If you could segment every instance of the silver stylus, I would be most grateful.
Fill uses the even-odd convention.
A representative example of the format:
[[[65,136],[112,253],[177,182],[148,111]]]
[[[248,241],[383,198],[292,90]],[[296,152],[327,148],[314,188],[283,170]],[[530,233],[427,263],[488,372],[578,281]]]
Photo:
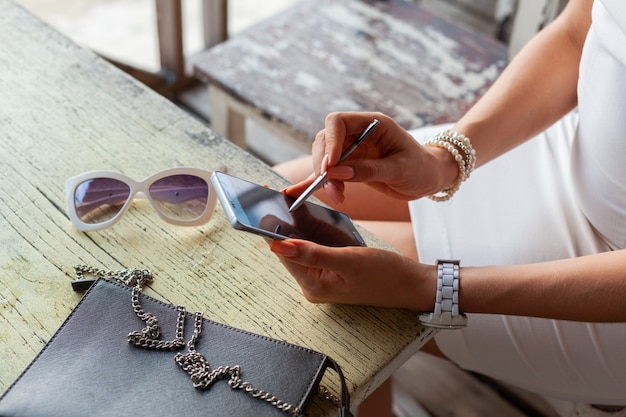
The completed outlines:
[[[327,172],[324,172],[299,196],[289,209],[289,212],[292,212],[301,206],[323,183],[327,177]],[[366,138],[379,123],[378,119],[374,119],[374,121],[368,125],[362,133],[342,154],[340,158],[339,163],[345,160]]]

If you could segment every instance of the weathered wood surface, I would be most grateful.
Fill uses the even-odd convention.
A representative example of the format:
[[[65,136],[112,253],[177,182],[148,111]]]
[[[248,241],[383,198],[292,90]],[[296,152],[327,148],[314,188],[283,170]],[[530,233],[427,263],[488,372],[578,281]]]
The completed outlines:
[[[323,124],[325,116],[331,111],[380,111],[391,116],[405,128],[415,128],[429,124],[455,121],[484,93],[507,63],[507,48],[499,42],[436,16],[417,5],[404,1],[320,0],[302,2],[283,13],[267,20],[195,57],[195,73],[203,82],[215,86],[236,100],[231,109],[235,113],[244,113],[260,121],[266,120],[299,141],[303,148],[309,149],[312,140]],[[249,106],[243,110],[237,104]]]
[[[286,184],[264,164],[204,127],[182,111],[93,54],[72,43],[9,0],[0,0],[0,242],[0,392],[4,391],[50,338],[81,297],[70,289],[74,264],[85,264],[108,269],[127,267],[151,268],[157,278],[146,293],[162,300],[204,312],[211,319],[322,351],[335,358],[344,369],[354,400],[358,403],[369,390],[402,364],[431,334],[424,330],[412,312],[351,306],[311,305],[303,298],[296,284],[268,249],[262,238],[232,229],[219,206],[210,222],[201,227],[185,228],[163,223],[147,204],[136,204],[117,225],[101,231],[82,233],[73,228],[66,213],[64,194],[65,179],[82,172],[97,169],[119,170],[139,180],[161,169],[178,166],[194,166],[211,170],[224,169],[235,175],[278,188]],[[316,397],[311,415],[333,414],[330,404]],[[324,383],[336,391],[336,378],[329,374]],[[369,245],[382,245],[366,233]]]

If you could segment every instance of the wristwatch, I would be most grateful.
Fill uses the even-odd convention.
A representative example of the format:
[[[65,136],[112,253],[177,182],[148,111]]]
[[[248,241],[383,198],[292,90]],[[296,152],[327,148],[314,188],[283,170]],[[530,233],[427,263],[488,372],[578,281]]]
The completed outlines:
[[[420,321],[426,326],[443,329],[457,329],[467,326],[467,316],[459,311],[458,302],[459,278],[460,260],[437,260],[437,266],[438,270],[436,300],[433,312],[422,313],[419,317]]]

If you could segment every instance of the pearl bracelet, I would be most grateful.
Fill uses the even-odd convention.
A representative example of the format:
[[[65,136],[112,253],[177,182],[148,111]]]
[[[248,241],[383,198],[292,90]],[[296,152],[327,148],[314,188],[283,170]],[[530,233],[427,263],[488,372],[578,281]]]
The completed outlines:
[[[441,191],[441,195],[434,194],[428,197],[434,201],[440,202],[449,200],[460,187],[461,183],[468,179],[475,166],[476,157],[476,153],[471,144],[470,139],[456,131],[447,130],[439,133],[425,143],[424,145],[438,147],[445,149],[453,156],[458,165],[459,173],[458,177],[452,185],[446,189]]]

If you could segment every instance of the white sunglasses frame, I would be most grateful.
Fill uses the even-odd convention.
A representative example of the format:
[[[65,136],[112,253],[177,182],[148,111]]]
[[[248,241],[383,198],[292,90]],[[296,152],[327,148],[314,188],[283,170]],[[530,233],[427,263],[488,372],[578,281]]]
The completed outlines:
[[[162,170],[148,177],[141,181],[137,181],[117,171],[100,170],[86,172],[70,178],[65,182],[66,202],[70,219],[75,228],[82,231],[92,231],[102,229],[116,224],[128,209],[139,192],[146,198],[162,220],[171,224],[183,226],[198,226],[208,222],[214,211],[217,199],[210,180],[213,171],[190,167],[179,167]],[[156,181],[172,175],[192,175],[203,179],[207,184],[209,191],[207,204],[203,213],[195,219],[189,220],[178,220],[167,217],[160,211],[150,195],[149,190],[150,185]],[[120,210],[114,217],[101,223],[91,224],[83,222],[77,214],[74,201],[76,188],[87,180],[97,178],[108,178],[120,181],[126,184],[130,187],[129,197]]]

